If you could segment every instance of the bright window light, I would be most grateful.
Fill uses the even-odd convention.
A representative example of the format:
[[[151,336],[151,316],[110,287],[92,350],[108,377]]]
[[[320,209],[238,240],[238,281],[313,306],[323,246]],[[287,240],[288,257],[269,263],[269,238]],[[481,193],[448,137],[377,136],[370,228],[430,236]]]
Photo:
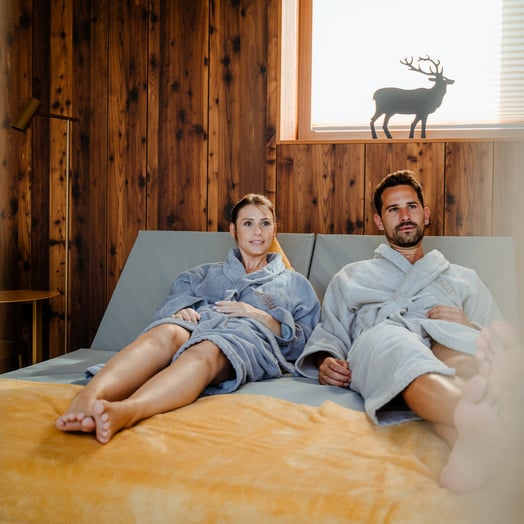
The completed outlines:
[[[428,119],[428,129],[462,126],[471,128],[504,124],[524,124],[523,86],[514,80],[512,71],[516,66],[521,79],[524,73],[522,38],[510,50],[502,29],[508,28],[508,16],[504,17],[504,6],[509,3],[519,16],[521,30],[524,17],[524,1],[510,0],[441,0],[437,3],[424,0],[369,0],[357,3],[349,0],[313,0],[311,115],[312,130],[369,130],[370,117],[376,112],[372,94],[382,87],[397,87],[405,89],[430,88],[434,85],[426,75],[408,69],[400,60],[413,57],[413,63],[429,70],[429,63],[417,63],[418,58],[427,56],[439,61],[445,76],[456,81],[447,90],[441,105]],[[414,116],[397,114],[391,117],[389,128],[409,126]],[[508,68],[514,86],[504,91],[503,58],[505,53],[509,57]],[[374,125],[381,131],[382,120],[381,116]],[[520,58],[510,65],[516,49]]]

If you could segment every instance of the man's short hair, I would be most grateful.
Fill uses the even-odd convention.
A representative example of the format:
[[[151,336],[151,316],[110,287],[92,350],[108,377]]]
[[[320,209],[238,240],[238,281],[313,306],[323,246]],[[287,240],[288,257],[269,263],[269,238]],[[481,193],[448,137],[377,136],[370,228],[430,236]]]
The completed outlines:
[[[387,175],[377,186],[373,195],[373,200],[376,211],[380,217],[382,214],[382,195],[385,189],[402,185],[407,185],[412,187],[416,192],[421,205],[424,207],[424,199],[422,186],[414,176],[413,172],[409,170],[400,170]]]

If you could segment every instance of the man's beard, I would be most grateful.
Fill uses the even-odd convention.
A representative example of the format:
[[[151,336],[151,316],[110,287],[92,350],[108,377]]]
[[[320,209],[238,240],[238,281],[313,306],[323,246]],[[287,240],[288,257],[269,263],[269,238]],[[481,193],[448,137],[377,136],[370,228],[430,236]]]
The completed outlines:
[[[425,232],[425,228],[421,228],[420,226],[412,222],[404,223],[396,227],[394,231],[393,235],[386,234],[386,237],[390,244],[395,245],[399,247],[403,247],[407,248],[416,246],[421,242],[424,236]],[[402,233],[399,229],[407,225],[415,227],[413,231]]]

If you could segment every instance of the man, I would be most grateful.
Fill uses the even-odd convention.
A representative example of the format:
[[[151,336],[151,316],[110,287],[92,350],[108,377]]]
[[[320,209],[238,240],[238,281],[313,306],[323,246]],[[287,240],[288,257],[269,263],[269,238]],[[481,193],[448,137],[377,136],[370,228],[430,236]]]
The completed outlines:
[[[381,181],[374,194],[375,214],[374,219],[378,229],[384,232],[387,242],[378,247],[373,259],[348,264],[333,277],[325,294],[321,318],[296,365],[303,375],[319,379],[320,383],[351,388],[362,395],[367,415],[378,425],[396,423],[412,419],[423,419],[431,422],[437,434],[453,447],[458,437],[453,413],[461,399],[465,382],[478,374],[478,368],[475,357],[476,341],[482,327],[502,317],[489,291],[473,270],[449,263],[436,249],[426,254],[423,249],[424,232],[430,220],[430,210],[425,205],[421,186],[410,171],[396,171]],[[440,481],[457,490],[475,489],[476,478],[461,482]]]

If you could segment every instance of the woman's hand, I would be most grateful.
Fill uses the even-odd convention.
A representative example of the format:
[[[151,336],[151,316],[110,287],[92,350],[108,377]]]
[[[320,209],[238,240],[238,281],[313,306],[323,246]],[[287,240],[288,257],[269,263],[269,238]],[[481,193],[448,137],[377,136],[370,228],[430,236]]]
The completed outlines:
[[[234,301],[219,301],[215,303],[215,310],[227,315],[235,317],[244,317],[251,318],[260,322],[273,332],[277,336],[281,336],[281,327],[279,322],[266,312],[256,308],[247,303]]]
[[[191,308],[184,308],[171,315],[175,318],[176,318],[194,323],[198,323],[199,319],[200,321],[201,316],[198,312]]]
[[[258,314],[263,313],[262,311],[254,307],[249,304],[243,302],[231,301],[219,301],[215,303],[215,307],[216,311],[232,316],[237,317],[242,317],[257,318]]]

